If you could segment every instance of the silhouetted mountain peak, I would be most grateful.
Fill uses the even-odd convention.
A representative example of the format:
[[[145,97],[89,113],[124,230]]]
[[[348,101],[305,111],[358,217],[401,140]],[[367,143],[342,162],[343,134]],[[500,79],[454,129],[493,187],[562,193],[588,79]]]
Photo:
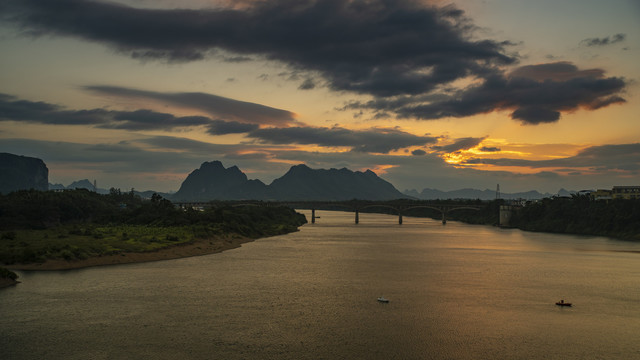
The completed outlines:
[[[292,173],[307,173],[313,169],[310,168],[304,164],[298,164],[300,165],[295,165],[291,167],[287,173],[285,175]]]
[[[18,190],[25,189],[48,190],[48,170],[43,160],[36,158],[17,155],[6,153],[0,153],[0,193],[7,193]]]
[[[347,200],[352,198],[375,200],[401,198],[405,196],[396,189],[391,184],[380,178],[373,172],[369,170],[365,173],[352,171],[346,168],[336,169],[312,169],[302,164],[291,167],[289,171],[280,178],[274,180],[269,186],[272,194],[275,198],[285,200]]]
[[[220,169],[220,170],[224,169],[224,168],[223,164],[219,161],[215,160],[217,161],[206,162],[202,163],[200,167],[201,170],[206,169]]]
[[[81,180],[75,181],[66,187],[68,189],[83,189],[94,190],[94,186],[92,182],[87,179],[83,179]]]
[[[213,200],[250,199],[264,199],[266,195],[265,184],[258,180],[248,180],[247,176],[236,166],[225,168],[220,161],[212,161],[210,162],[205,162],[197,169],[190,173],[182,184],[180,188],[172,197],[175,200],[200,200],[198,201]]]
[[[354,172],[346,168],[336,169],[312,169],[304,164],[294,165],[281,177],[275,180],[268,186],[258,180],[248,180],[246,176],[236,165],[226,169],[218,160],[201,164],[200,169],[195,170],[186,178],[178,192],[173,196],[173,200],[229,200],[252,199],[263,200],[267,199],[288,200],[346,200],[355,198],[373,200],[394,199],[406,197],[388,182],[380,178],[371,169],[364,172]]]

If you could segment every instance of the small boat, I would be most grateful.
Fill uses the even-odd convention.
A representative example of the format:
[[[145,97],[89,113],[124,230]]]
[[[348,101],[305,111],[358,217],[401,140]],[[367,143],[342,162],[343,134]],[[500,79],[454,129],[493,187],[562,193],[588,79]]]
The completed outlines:
[[[377,297],[377,301],[383,303],[389,303],[389,300],[387,299],[382,296],[378,298]]]
[[[563,301],[565,300],[561,300],[558,302],[556,302],[556,305],[561,306],[570,306],[568,307],[572,306],[572,303],[567,303]]]

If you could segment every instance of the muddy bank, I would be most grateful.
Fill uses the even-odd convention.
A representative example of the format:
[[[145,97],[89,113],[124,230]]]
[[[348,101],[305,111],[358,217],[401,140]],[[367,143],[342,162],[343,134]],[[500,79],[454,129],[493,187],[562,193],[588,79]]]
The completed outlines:
[[[4,265],[4,267],[13,270],[61,270],[76,269],[97,266],[155,261],[173,259],[217,253],[230,249],[239,247],[244,243],[250,242],[257,239],[241,237],[220,237],[222,238],[204,239],[186,244],[181,244],[157,250],[157,251],[137,253],[131,252],[95,257],[79,260],[50,259],[42,263],[18,264]]]

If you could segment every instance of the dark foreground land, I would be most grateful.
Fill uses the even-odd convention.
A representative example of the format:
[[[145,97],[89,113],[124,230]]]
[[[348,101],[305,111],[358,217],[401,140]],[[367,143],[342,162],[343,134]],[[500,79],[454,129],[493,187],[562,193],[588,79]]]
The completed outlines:
[[[603,236],[616,238],[624,240],[640,241],[640,199],[628,199],[594,200],[587,195],[575,195],[569,198],[565,197],[546,198],[518,209],[513,214],[510,225],[523,230],[530,231]]]
[[[514,206],[509,226],[527,231],[603,236],[625,240],[640,241],[640,199],[631,199],[593,200],[587,195],[576,195],[569,197],[556,197],[527,202],[524,206]],[[500,206],[509,204],[503,200],[499,199],[491,201],[471,200],[434,200],[433,204],[441,204],[476,207],[480,210],[461,209],[447,213],[447,219],[473,224],[492,225],[499,225]],[[403,214],[407,216],[428,217],[438,220],[442,218],[441,213],[435,210],[421,208],[407,211]],[[372,212],[396,214],[395,210],[391,210],[382,207],[366,210]]]
[[[45,270],[57,270],[102,265],[159,260],[214,253],[239,246],[243,243],[261,237],[283,234],[295,231],[306,222],[305,216],[285,207],[220,207],[199,211],[192,209],[178,209],[170,202],[155,194],[151,200],[144,200],[132,193],[122,193],[114,188],[107,196],[80,189],[71,191],[57,192],[29,190],[0,195],[0,265],[12,269]],[[10,276],[0,274],[0,278],[6,279]]]

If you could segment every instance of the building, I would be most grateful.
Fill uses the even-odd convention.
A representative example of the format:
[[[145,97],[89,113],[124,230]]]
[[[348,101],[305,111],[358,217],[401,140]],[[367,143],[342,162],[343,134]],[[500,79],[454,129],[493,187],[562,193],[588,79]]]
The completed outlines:
[[[614,186],[611,191],[613,199],[640,199],[640,186]]]
[[[612,190],[600,189],[597,190],[590,193],[591,198],[595,200],[610,200],[613,198],[612,195]]]

